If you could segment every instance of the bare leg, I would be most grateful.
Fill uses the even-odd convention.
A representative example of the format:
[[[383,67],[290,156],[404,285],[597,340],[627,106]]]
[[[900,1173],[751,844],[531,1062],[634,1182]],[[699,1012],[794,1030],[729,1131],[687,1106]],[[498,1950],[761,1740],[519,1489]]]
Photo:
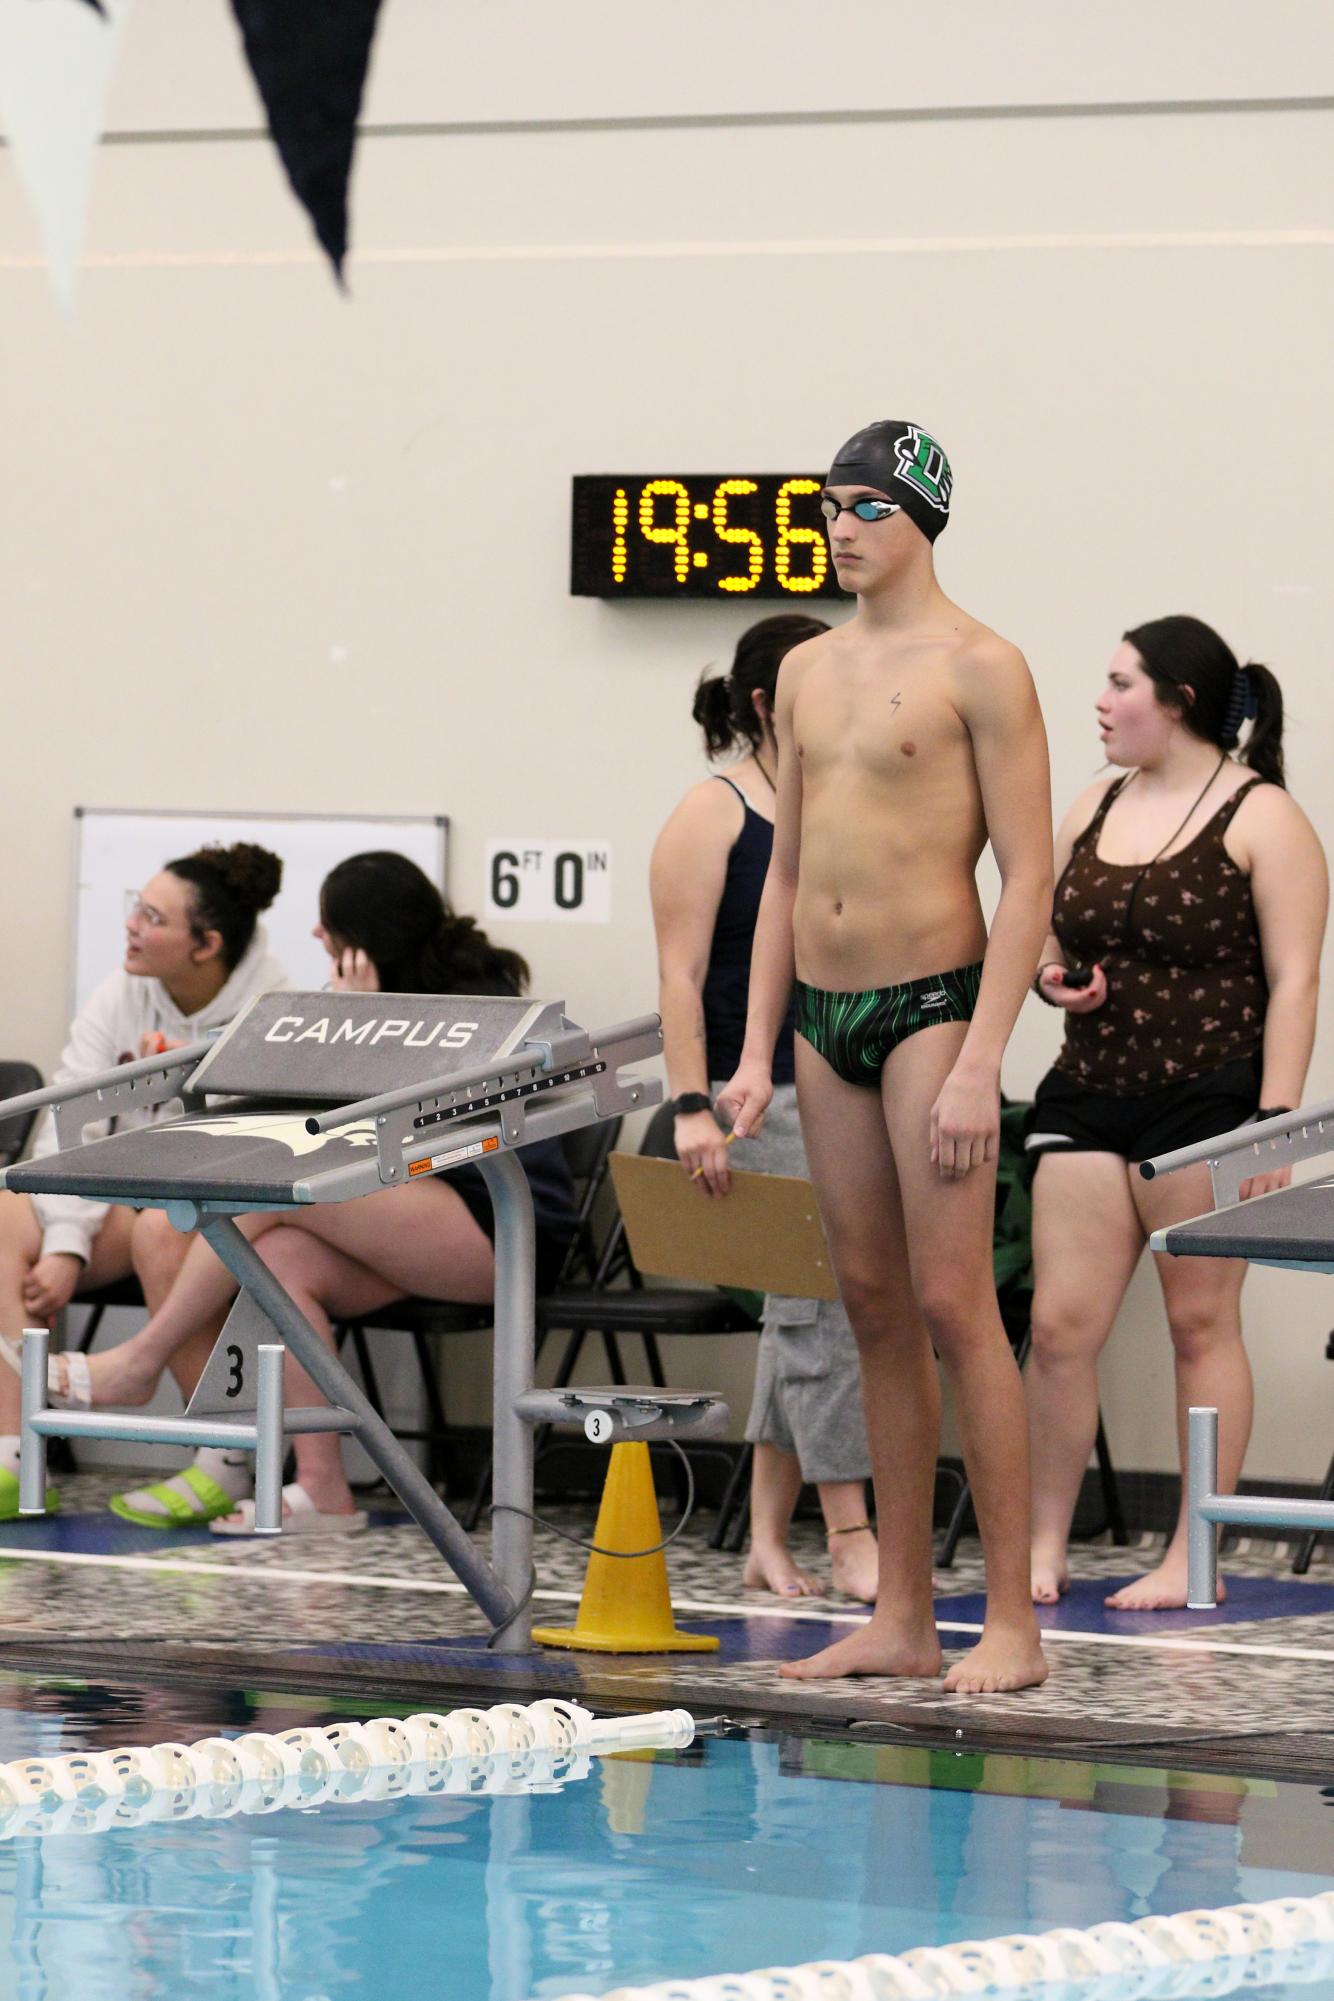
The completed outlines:
[[[796,1679],[860,1674],[938,1676],[942,1655],[934,1624],[931,1585],[931,1504],[939,1423],[939,1385],[926,1331],[911,1288],[899,1180],[879,1094],[842,1081],[807,1042],[797,1039],[797,1074],[804,1140],[840,1290],[859,1348],[879,1529],[878,1592],[871,1620],[828,1649],[780,1671]]]
[[[0,1329],[13,1341],[20,1340],[23,1328],[30,1318],[23,1304],[21,1285],[40,1254],[41,1228],[28,1196],[0,1190]],[[20,1428],[21,1401],[19,1378],[10,1368],[0,1366],[0,1435],[16,1436]]]
[[[23,1303],[22,1284],[41,1254],[41,1225],[28,1196],[6,1190],[0,1192],[0,1330],[12,1340],[20,1339],[24,1326],[33,1322]],[[131,1270],[130,1244],[135,1211],[116,1206],[110,1209],[90,1248],[89,1263],[84,1267],[76,1294],[124,1279]],[[16,1435],[20,1425],[20,1379],[8,1368],[0,1367],[0,1435]]]
[[[180,1232],[171,1225],[164,1211],[151,1209],[140,1212],[134,1226],[132,1241],[133,1263],[151,1315],[159,1312],[183,1267],[196,1238],[193,1234]],[[227,1310],[225,1306],[210,1319],[203,1320],[169,1359],[169,1366],[186,1404],[194,1392],[225,1319]]]
[[[1191,1404],[1216,1406],[1219,1412],[1218,1491],[1232,1493],[1238,1481],[1250,1433],[1253,1407],[1253,1385],[1241,1330],[1240,1297],[1246,1269],[1243,1260],[1187,1259],[1155,1254],[1174,1350],[1178,1441],[1183,1474],[1187,1449],[1188,1411]],[[1207,1211],[1212,1203],[1207,1167],[1148,1182],[1136,1175],[1131,1183],[1146,1233]],[[1177,1526],[1159,1567],[1106,1599],[1116,1610],[1147,1610],[1183,1607],[1187,1598],[1187,1533],[1184,1491]],[[1219,1602],[1227,1595],[1220,1579]]]
[[[267,1235],[259,1253],[328,1347],[334,1347],[328,1307],[349,1312],[368,1312],[396,1297],[398,1289],[331,1245],[299,1229],[279,1229]],[[355,1513],[356,1504],[344,1472],[341,1437],[329,1434],[301,1434],[295,1439],[296,1479],[319,1513]],[[285,1366],[285,1399],[292,1405],[320,1405],[325,1399],[290,1353]]]
[[[332,1348],[331,1315],[367,1312],[407,1293],[481,1303],[494,1293],[494,1254],[489,1241],[457,1194],[442,1183],[428,1182],[412,1189],[388,1190],[353,1202],[284,1214],[279,1227],[265,1234],[259,1253],[324,1340]],[[343,1470],[340,1437],[322,1433],[297,1436],[297,1480],[321,1513],[354,1512],[355,1504]],[[290,1355],[286,1367],[285,1392],[288,1402],[319,1404],[324,1398]]]
[[[843,1594],[868,1604],[874,1604],[878,1587],[879,1552],[875,1533],[868,1524],[866,1486],[863,1480],[822,1483],[818,1489],[826,1530],[834,1587]]]
[[[768,1590],[783,1597],[809,1596],[819,1591],[818,1581],[795,1563],[786,1542],[793,1512],[804,1480],[796,1455],[772,1443],[762,1442],[755,1444],[751,1486],[751,1540],[742,1580],[747,1588]]]
[[[1032,1468],[1031,1594],[1036,1603],[1054,1603],[1068,1586],[1067,1543],[1081,1481],[1095,1442],[1098,1412],[1097,1362],[1143,1246],[1143,1232],[1131,1196],[1125,1163],[1117,1154],[1053,1152],[1039,1161],[1033,1201],[1033,1251],[1035,1278],[1031,1349],[1025,1378]]]
[[[929,1160],[929,1114],[967,1032],[961,1023],[921,1030],[895,1049],[885,1067],[882,1089],[901,1191],[913,1289],[932,1344],[949,1380],[986,1563],[987,1603],[982,1639],[946,1676],[945,1688],[957,1692],[1009,1692],[1045,1681],[1047,1673],[1030,1596],[1029,1557],[1030,1496],[1026,1416],[1020,1377],[996,1301],[993,1265],[995,1166],[975,1167],[960,1179],[943,1179]],[[924,1515],[929,1536],[930,1497]]]
[[[224,1316],[236,1294],[237,1284],[203,1238],[192,1239],[174,1284],[144,1327],[120,1346],[89,1358],[94,1407],[139,1406],[150,1401],[164,1370],[186,1343]],[[239,1216],[234,1220],[252,1242],[274,1227],[279,1218],[270,1214]]]
[[[444,1181],[426,1180],[405,1188],[388,1189],[348,1202],[236,1217],[237,1226],[254,1243],[278,1227],[298,1229],[343,1248],[356,1260],[394,1280],[390,1297],[409,1292],[470,1302],[490,1299],[495,1279],[491,1245],[456,1193]],[[224,1314],[237,1293],[236,1282],[203,1238],[193,1241],[166,1299],[139,1333],[112,1351],[90,1358],[94,1406],[143,1404],[149,1400],[162,1373],[185,1343]]]

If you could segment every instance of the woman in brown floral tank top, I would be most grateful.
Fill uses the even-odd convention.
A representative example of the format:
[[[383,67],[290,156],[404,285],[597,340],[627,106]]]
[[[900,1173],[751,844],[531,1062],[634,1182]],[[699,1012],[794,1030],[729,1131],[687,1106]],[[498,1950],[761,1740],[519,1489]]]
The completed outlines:
[[[1206,1167],[1147,1182],[1131,1169],[1141,1159],[1233,1129],[1253,1116],[1300,1105],[1314,1033],[1319,957],[1327,906],[1326,861],[1311,825],[1284,788],[1281,690],[1266,667],[1240,665],[1222,639],[1201,621],[1177,615],[1127,632],[1095,706],[1106,757],[1126,775],[1099,780],[1078,799],[1057,834],[1053,927],[1034,988],[1067,1016],[1062,1050],[1036,1093],[1027,1145],[1036,1158],[1033,1237],[1036,1286],[1027,1384],[1033,1457],[1033,1598],[1052,1603],[1066,1588],[1068,1530],[1098,1421],[1097,1361],[1149,1233],[1212,1207]],[[1156,1258],[1174,1352],[1178,1433],[1184,1466],[1186,1409],[1193,1404],[1219,1407],[1219,1490],[1235,1488],[1250,1431],[1253,1389],[1239,1321],[1243,1261]],[[1137,1611],[1185,1605],[1187,1540],[1182,1516],[1160,1566],[1107,1598],[1113,1609]],[[1242,1195],[1282,1185],[1282,1175],[1257,1177]],[[1252,723],[1244,748],[1232,756],[1247,718]]]

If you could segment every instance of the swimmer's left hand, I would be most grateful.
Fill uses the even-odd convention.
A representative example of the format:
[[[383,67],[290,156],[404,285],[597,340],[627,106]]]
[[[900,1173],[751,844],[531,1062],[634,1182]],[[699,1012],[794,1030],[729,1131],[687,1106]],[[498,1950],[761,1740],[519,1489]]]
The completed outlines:
[[[1243,1201],[1286,1188],[1291,1184],[1291,1168],[1281,1168],[1268,1173],[1255,1176],[1239,1185],[1238,1199]]]
[[[347,947],[335,959],[330,985],[332,989],[369,993],[380,992],[380,983],[377,968],[364,949]]]
[[[930,1113],[930,1158],[943,1180],[959,1180],[971,1169],[996,1159],[999,1139],[999,1084],[993,1077],[954,1069],[949,1075]]]

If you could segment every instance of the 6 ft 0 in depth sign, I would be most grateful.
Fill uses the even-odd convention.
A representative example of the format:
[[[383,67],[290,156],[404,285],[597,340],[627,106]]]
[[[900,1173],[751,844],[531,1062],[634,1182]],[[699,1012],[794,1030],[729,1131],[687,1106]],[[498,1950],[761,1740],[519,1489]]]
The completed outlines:
[[[538,921],[611,922],[611,852],[607,841],[525,840],[514,838],[491,841],[487,848],[485,913],[488,918]]]

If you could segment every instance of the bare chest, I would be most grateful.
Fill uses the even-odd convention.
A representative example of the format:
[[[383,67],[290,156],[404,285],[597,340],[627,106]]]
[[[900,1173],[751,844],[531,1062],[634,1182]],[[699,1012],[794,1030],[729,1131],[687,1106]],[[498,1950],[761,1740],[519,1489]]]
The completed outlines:
[[[794,740],[805,786],[815,787],[858,779],[908,794],[930,785],[945,772],[953,773],[969,751],[968,735],[953,704],[942,690],[939,678],[911,672],[899,674],[889,673],[810,676],[802,687],[794,711]]]

